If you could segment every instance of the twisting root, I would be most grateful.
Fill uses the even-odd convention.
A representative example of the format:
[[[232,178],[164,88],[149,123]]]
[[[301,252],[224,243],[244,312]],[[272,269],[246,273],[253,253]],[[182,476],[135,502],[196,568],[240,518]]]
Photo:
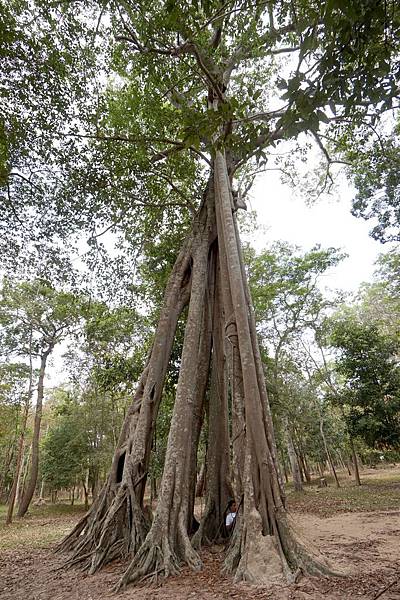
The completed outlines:
[[[135,497],[130,494],[126,487],[121,486],[115,496],[104,495],[96,510],[93,511],[89,520],[89,513],[78,524],[68,537],[63,540],[56,549],[56,551],[72,551],[63,566],[69,568],[78,566],[93,575],[104,565],[119,557],[123,558],[137,551],[145,539],[149,526]]]
[[[178,574],[180,570],[180,562],[177,556],[171,549],[167,536],[163,536],[160,541],[156,541],[154,535],[148,535],[145,541],[120,580],[114,591],[118,591],[123,588],[129,583],[139,583],[145,580],[148,583],[158,583],[159,575],[163,579],[169,576]]]

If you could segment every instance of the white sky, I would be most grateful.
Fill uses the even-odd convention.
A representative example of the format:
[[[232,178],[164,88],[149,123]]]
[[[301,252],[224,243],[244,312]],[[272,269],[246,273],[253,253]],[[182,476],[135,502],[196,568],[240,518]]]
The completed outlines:
[[[388,247],[372,239],[368,234],[374,224],[350,215],[351,202],[354,192],[344,178],[335,193],[331,196],[322,198],[315,204],[307,206],[303,198],[288,186],[280,182],[280,173],[272,171],[259,175],[247,201],[250,209],[257,211],[257,223],[264,227],[256,239],[250,239],[251,244],[258,250],[277,240],[286,241],[299,246],[307,250],[319,243],[323,247],[338,247],[350,256],[324,275],[324,285],[330,288],[338,288],[348,291],[356,291],[361,283],[372,279],[375,261],[380,253],[388,251]]]

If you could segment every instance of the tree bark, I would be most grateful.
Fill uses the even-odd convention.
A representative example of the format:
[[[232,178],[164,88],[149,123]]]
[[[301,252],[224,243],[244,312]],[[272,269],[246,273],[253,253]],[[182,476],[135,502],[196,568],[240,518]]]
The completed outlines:
[[[334,477],[335,481],[337,487],[340,488],[340,483],[338,479],[337,475],[328,446],[325,435],[323,427],[323,420],[321,412],[320,413],[320,431],[323,442],[326,455],[329,467],[330,467],[331,472]]]
[[[44,390],[44,380],[47,361],[48,357],[53,350],[53,346],[51,344],[46,351],[41,356],[38,384],[37,400],[35,409],[34,428],[32,442],[32,448],[30,474],[29,480],[18,508],[18,516],[23,517],[28,510],[34,494],[37,482],[39,463],[39,449],[40,435]]]
[[[23,407],[22,414],[20,435],[19,437],[15,471],[11,490],[8,502],[8,509],[6,519],[6,524],[10,524],[12,521],[14,508],[20,483],[21,474],[21,470],[23,462],[25,440],[27,423],[33,391],[33,373],[32,354],[30,351],[29,360],[30,368],[28,389],[26,399]],[[30,336],[30,347],[32,343],[32,330]]]
[[[27,419],[28,417],[29,407],[25,404],[21,425],[21,431],[18,443],[18,447],[16,464],[14,477],[11,490],[8,501],[8,507],[6,519],[6,525],[12,523],[13,513],[18,490],[20,482],[24,451],[24,447],[26,428]]]
[[[293,567],[316,573],[327,572],[327,567],[311,556],[295,537],[289,525],[277,468],[276,451],[266,402],[265,381],[261,381],[259,355],[255,347],[257,343],[252,321],[252,313],[248,298],[240,253],[240,245],[234,220],[232,195],[225,156],[217,152],[215,163],[216,209],[220,213],[221,229],[218,233],[220,245],[225,247],[232,300],[237,331],[244,392],[244,405],[246,432],[246,453],[244,473],[244,492],[243,515],[239,515],[236,527],[238,532],[226,560],[227,570],[234,570],[236,566],[236,580],[257,581],[279,577],[284,573],[289,576]]]
[[[197,478],[196,487],[196,491],[195,493],[196,497],[202,497],[204,494],[205,484],[206,474],[205,461],[201,463],[201,465],[200,470]]]
[[[190,543],[188,532],[189,515],[191,450],[194,436],[193,422],[195,417],[197,376],[198,367],[202,360],[201,352],[202,328],[207,299],[208,259],[210,242],[211,214],[207,213],[206,223],[198,222],[196,226],[198,233],[192,254],[193,263],[191,292],[181,360],[181,364],[171,425],[169,434],[164,469],[160,489],[160,496],[153,522],[147,537],[119,582],[118,588],[124,587],[127,583],[139,581],[144,577],[152,580],[178,573],[182,561],[197,571],[203,565],[199,556]]]
[[[303,492],[303,487],[301,475],[300,468],[297,455],[294,446],[293,441],[289,427],[288,421],[286,418],[285,425],[285,430],[287,445],[289,459],[291,467],[294,487],[295,491],[299,492]]]
[[[359,471],[358,459],[353,439],[350,436],[350,443],[352,454],[352,459],[354,467],[355,475],[355,481],[357,486],[361,486],[361,481]]]
[[[205,509],[199,529],[193,537],[192,544],[195,548],[199,548],[202,544],[211,544],[225,536],[225,529],[224,518],[229,499],[233,496],[232,486],[230,480],[230,459],[228,421],[228,392],[227,369],[225,351],[225,323],[222,309],[221,286],[221,272],[217,260],[215,260],[216,278],[212,329],[213,333],[213,351],[210,398],[209,405],[207,463],[207,489]]]
[[[213,308],[209,313],[215,315],[213,326],[213,388],[218,391],[210,401],[210,427],[213,431],[210,450],[219,466],[218,472],[207,469],[207,490],[215,480],[214,505],[220,511],[229,486],[223,479],[228,472],[226,389],[228,380],[224,373],[229,370],[232,404],[233,455],[237,462],[235,476],[235,489],[240,510],[225,563],[226,569],[236,573],[236,578],[259,582],[285,574],[289,578],[299,569],[312,574],[328,573],[328,568],[311,554],[295,534],[287,513],[278,467],[276,448],[250,296],[246,280],[237,228],[233,214],[233,203],[225,156],[217,152],[212,175],[183,253],[186,269],[179,269],[179,259],[168,284],[164,303],[151,354],[137,393],[124,424],[107,483],[90,511],[63,542],[59,549],[74,551],[67,564],[79,564],[93,572],[106,562],[120,555],[131,555],[132,559],[117,588],[124,587],[128,582],[153,581],[177,573],[184,562],[195,570],[203,565],[189,538],[189,527],[193,511],[198,433],[210,362],[210,344],[206,344],[207,314],[217,261],[214,256],[217,238],[219,257],[221,300],[216,294]],[[146,527],[142,508],[144,488],[154,426],[178,315],[183,306],[182,297],[185,275],[190,281],[190,298],[176,395],[157,507],[151,527]],[[217,519],[210,516],[203,519],[203,533],[208,523],[215,532]],[[228,370],[223,363],[224,351],[227,357]],[[216,413],[219,404],[224,414]],[[230,352],[224,349],[228,339]],[[214,306],[220,302],[222,311]],[[221,441],[221,453],[216,446]]]

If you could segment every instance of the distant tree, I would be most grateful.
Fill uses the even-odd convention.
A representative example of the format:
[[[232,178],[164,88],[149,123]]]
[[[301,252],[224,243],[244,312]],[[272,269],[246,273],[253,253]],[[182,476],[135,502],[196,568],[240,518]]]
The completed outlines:
[[[362,324],[354,318],[339,318],[332,324],[331,343],[339,351],[335,369],[344,380],[336,400],[341,402],[349,431],[352,436],[360,436],[370,447],[385,448],[398,448],[400,444],[400,386],[399,339],[394,339],[381,333],[376,324]]]
[[[18,515],[23,516],[27,511],[35,490],[37,480],[39,464],[39,445],[44,389],[44,381],[48,359],[57,344],[71,333],[76,327],[81,317],[81,299],[71,293],[55,290],[48,282],[41,280],[19,283],[5,278],[1,292],[0,307],[0,319],[3,337],[10,353],[16,355],[25,357],[30,360],[39,359],[40,363],[38,379],[32,447],[30,477],[19,506]]]
[[[305,252],[286,243],[279,242],[257,254],[249,249],[246,256],[247,265],[259,336],[263,346],[267,375],[273,415],[282,421],[280,430],[284,432],[285,443],[287,447],[296,491],[302,491],[300,459],[296,452],[293,438],[301,401],[308,383],[303,371],[296,363],[298,356],[293,349],[301,345],[300,340],[304,338],[313,338],[314,332],[325,311],[334,302],[324,297],[319,285],[321,278],[328,269],[336,265],[344,257],[336,248],[324,249],[317,246]],[[318,418],[326,452],[334,475],[335,470],[329,454],[322,423],[322,413],[314,411],[314,417]],[[315,391],[311,398],[315,407],[320,405]]]
[[[90,449],[86,424],[82,417],[82,410],[78,402],[66,395],[63,403],[55,408],[57,418],[55,423],[48,431],[43,439],[42,444],[41,475],[43,479],[52,490],[58,490],[71,487],[80,482],[84,482],[89,461]]]
[[[4,499],[8,490],[10,501],[15,491],[11,485],[13,481],[12,473],[18,473],[22,457],[30,397],[29,395],[31,374],[29,366],[23,363],[5,363],[0,364],[0,460],[2,465],[0,483],[0,498]]]

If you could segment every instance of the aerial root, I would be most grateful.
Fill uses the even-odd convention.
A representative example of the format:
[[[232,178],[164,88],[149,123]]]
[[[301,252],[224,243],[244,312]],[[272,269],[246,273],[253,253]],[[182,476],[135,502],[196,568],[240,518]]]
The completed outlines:
[[[55,546],[54,551],[55,553],[59,553],[71,551],[75,545],[81,534],[87,526],[89,515],[88,511],[78,522],[69,534],[66,536]]]
[[[139,550],[116,586],[115,591],[119,591],[130,583],[135,583],[158,584],[169,576],[179,574],[182,564],[185,563],[194,570],[200,570],[202,566],[200,558],[190,544],[184,544],[183,556],[181,560],[176,553],[171,548],[170,542],[166,534],[153,534],[150,532]]]
[[[81,520],[70,534],[57,546],[56,552],[70,552],[63,566],[67,568],[78,567],[82,570],[93,574],[106,564],[118,558],[126,558],[130,553],[134,554],[141,546],[146,536],[149,525],[137,503],[129,502],[129,490],[121,490],[117,496],[111,497],[105,494],[96,508],[95,513],[89,518],[90,512]]]
[[[161,544],[154,543],[152,539],[148,537],[143,544],[116,586],[115,591],[118,591],[130,583],[138,583],[145,582],[148,584],[157,584],[160,577],[163,579],[171,575],[179,574],[180,568],[178,558],[170,551],[168,539],[164,538]]]

